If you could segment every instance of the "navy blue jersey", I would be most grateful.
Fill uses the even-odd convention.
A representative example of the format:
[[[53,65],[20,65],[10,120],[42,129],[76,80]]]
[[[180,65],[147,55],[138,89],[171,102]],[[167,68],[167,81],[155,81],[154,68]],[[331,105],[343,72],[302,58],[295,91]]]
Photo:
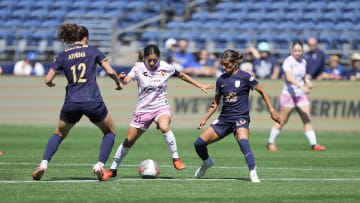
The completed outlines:
[[[101,65],[101,62],[107,57],[95,47],[86,45],[76,44],[74,46],[69,48],[59,54],[56,58],[52,66],[54,70],[58,71],[63,70],[68,82],[66,88],[66,92],[65,101],[72,102],[102,102],[103,100],[101,96],[99,88],[96,81],[97,68],[97,64]]]
[[[250,120],[249,111],[249,93],[250,89],[254,89],[258,83],[256,79],[248,73],[241,70],[239,70],[236,74],[230,75],[223,74],[217,79],[216,84],[216,94],[221,95],[222,97],[222,103],[223,103],[221,112],[219,116],[219,120],[230,121],[236,121],[240,118],[242,118]]]

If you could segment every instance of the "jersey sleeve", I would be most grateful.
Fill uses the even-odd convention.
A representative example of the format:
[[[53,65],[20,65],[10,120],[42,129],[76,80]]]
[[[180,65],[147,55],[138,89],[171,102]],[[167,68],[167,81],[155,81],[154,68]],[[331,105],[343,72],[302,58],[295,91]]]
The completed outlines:
[[[106,55],[98,49],[99,48],[94,47],[94,52],[96,56],[96,63],[100,65],[101,65],[104,60],[107,59]]]
[[[248,81],[249,85],[252,90],[254,90],[258,84],[258,82],[253,75],[252,75],[248,73],[246,73],[247,77],[246,77]]]
[[[52,68],[56,71],[63,71],[62,62],[62,58],[63,60],[62,54],[59,54],[55,59],[52,64],[51,68]]]
[[[282,68],[284,72],[291,70],[290,71],[292,70],[291,59],[290,61],[288,57],[287,59],[284,60]]]
[[[137,62],[131,69],[129,73],[128,72],[128,76],[129,76],[133,79],[131,80],[135,80],[137,77],[138,71]]]

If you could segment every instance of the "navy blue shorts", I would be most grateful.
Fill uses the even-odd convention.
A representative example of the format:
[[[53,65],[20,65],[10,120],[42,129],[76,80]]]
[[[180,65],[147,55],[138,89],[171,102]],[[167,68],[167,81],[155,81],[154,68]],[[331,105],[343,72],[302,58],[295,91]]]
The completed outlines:
[[[65,102],[62,108],[60,115],[60,119],[68,123],[74,124],[78,122],[84,114],[88,117],[90,121],[94,123],[103,121],[108,113],[108,111],[106,107],[104,102]]]
[[[250,129],[249,128],[249,120],[247,119],[241,118],[237,121],[231,121],[217,120],[215,121],[210,125],[215,131],[218,135],[219,137],[223,138],[230,134],[231,133],[236,134],[237,129],[242,128]]]

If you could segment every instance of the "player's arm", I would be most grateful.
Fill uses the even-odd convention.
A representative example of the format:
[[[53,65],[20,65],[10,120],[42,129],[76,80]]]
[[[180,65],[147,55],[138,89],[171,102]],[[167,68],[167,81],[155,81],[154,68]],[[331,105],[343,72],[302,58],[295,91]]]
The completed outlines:
[[[122,89],[122,85],[120,81],[117,76],[117,74],[113,68],[111,66],[108,60],[106,59],[104,59],[101,64],[101,65],[108,75],[115,81],[116,85],[116,90],[120,90]]]
[[[132,77],[130,75],[126,75],[125,72],[121,72],[118,76],[119,79],[123,85],[127,85],[131,80],[132,82]]]
[[[262,85],[258,84],[255,88],[256,91],[261,95],[267,106],[268,110],[270,113],[272,119],[276,122],[280,124],[282,123],[282,121],[279,115],[275,110],[269,97],[267,93],[263,87]]]
[[[213,89],[214,87],[214,85],[210,84],[202,84],[198,82],[188,75],[186,73],[175,71],[174,76],[178,76],[181,79],[195,86],[196,87],[200,88],[201,90],[202,91],[207,94],[207,90],[209,89]]]
[[[56,71],[52,68],[50,68],[46,76],[45,77],[45,81],[44,81],[47,86],[50,87],[54,87],[55,85],[55,83],[53,81],[56,76]]]
[[[210,106],[207,113],[205,115],[201,120],[197,127],[199,129],[200,129],[205,125],[207,121],[213,114],[216,110],[219,104],[221,96],[220,94],[216,94],[213,101]]]
[[[306,86],[300,84],[299,82],[294,79],[293,74],[291,70],[286,70],[285,73],[285,77],[286,81],[287,81],[292,84],[300,88],[301,89],[307,94],[310,92],[310,89]]]
[[[271,79],[273,80],[277,80],[279,77],[280,72],[280,68],[279,65],[275,65],[274,69],[273,70],[273,74],[272,72]]]

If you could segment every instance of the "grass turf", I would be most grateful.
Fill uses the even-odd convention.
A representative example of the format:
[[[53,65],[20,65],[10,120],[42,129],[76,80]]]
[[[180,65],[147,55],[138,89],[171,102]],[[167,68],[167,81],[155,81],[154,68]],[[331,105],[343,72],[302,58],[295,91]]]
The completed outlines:
[[[187,165],[186,169],[182,171],[177,171],[173,168],[170,156],[161,134],[153,129],[145,133],[139,140],[123,162],[123,166],[119,169],[117,177],[105,182],[98,182],[91,170],[93,165],[97,160],[101,138],[101,132],[94,127],[75,127],[61,145],[50,164],[48,170],[39,182],[32,181],[31,173],[40,161],[47,141],[53,131],[53,127],[0,125],[0,150],[4,151],[6,155],[0,156],[0,186],[1,202],[43,202],[48,201],[65,202],[214,202],[357,202],[360,198],[360,164],[359,151],[360,141],[357,133],[324,133],[318,132],[318,142],[327,146],[327,150],[323,152],[312,152],[302,132],[290,132],[284,131],[278,141],[279,152],[269,153],[265,148],[268,132],[252,132],[250,142],[256,158],[259,176],[262,181],[259,185],[248,181],[248,170],[238,146],[231,135],[219,142],[209,146],[209,152],[215,161],[215,166],[209,170],[203,178],[197,180],[193,177],[195,170],[201,163],[194,150],[193,143],[200,132],[192,129],[174,129],[180,154]],[[160,173],[159,178],[152,180],[145,180],[140,178],[137,173],[137,165],[146,158],[152,158],[160,164]],[[108,169],[118,145],[124,137],[126,129],[120,129],[110,158],[106,165]]]

